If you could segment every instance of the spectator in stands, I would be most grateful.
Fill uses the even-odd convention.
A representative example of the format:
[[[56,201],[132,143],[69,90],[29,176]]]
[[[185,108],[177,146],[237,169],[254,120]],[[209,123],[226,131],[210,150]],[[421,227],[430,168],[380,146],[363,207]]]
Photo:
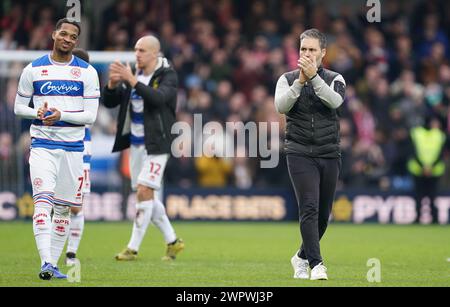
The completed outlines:
[[[16,146],[14,146],[12,134],[8,132],[0,132],[0,191],[16,191],[18,183],[17,181],[19,168],[18,167],[19,156],[17,155]]]
[[[219,188],[227,187],[230,182],[230,178],[233,168],[233,162],[229,159],[224,157],[224,151],[223,143],[225,138],[215,141],[213,146],[210,142],[205,142],[203,146],[203,156],[195,158],[195,165],[198,175],[198,184],[200,187]],[[215,148],[215,144],[220,147]],[[212,137],[211,135],[208,140]]]
[[[412,146],[411,150],[412,156],[408,162],[408,170],[413,175],[415,183],[416,209],[417,214],[416,223],[421,222],[423,199],[427,196],[431,212],[433,224],[438,222],[437,210],[434,201],[438,191],[439,178],[444,174],[445,166],[443,159],[443,152],[446,146],[447,141],[447,137],[441,129],[440,121],[435,117],[430,116],[426,118],[425,125],[412,128],[410,131]]]

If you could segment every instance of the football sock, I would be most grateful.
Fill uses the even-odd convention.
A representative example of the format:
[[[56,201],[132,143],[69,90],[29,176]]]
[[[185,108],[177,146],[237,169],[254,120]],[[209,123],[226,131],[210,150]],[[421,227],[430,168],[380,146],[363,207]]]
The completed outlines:
[[[168,243],[174,243],[176,240],[176,235],[174,230],[172,226],[166,213],[165,207],[164,206],[160,200],[156,199],[154,202],[152,218],[152,223],[160,230],[164,237],[165,242]]]
[[[132,235],[128,247],[129,248],[135,251],[138,251],[144,237],[150,221],[151,220],[154,202],[153,200],[146,201],[140,202],[136,204],[136,215],[133,226]]]
[[[67,252],[76,254],[80,243],[84,228],[84,216],[83,211],[81,211],[76,214],[72,213],[71,212],[70,223],[70,227],[68,241]]]
[[[35,238],[36,244],[41,260],[41,264],[42,266],[45,262],[52,263],[51,252],[51,215],[52,205],[46,201],[40,201],[35,199],[34,211],[33,218],[33,231]],[[46,197],[50,199],[51,197],[51,202],[53,202],[53,197],[48,195]]]
[[[56,267],[61,254],[63,250],[69,232],[70,226],[70,207],[66,206],[58,205],[54,205],[54,212],[52,220],[51,245],[51,251],[52,261],[51,263]]]

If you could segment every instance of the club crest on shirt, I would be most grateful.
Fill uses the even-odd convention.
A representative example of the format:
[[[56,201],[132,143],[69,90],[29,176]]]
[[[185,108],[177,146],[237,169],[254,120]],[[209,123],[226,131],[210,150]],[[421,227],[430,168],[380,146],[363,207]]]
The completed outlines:
[[[42,178],[37,177],[37,179],[36,177],[33,181],[33,186],[37,189],[38,189],[42,186],[43,182]]]
[[[81,75],[81,71],[80,68],[76,67],[75,67],[71,69],[70,73],[71,77],[76,78],[74,79],[78,79]]]

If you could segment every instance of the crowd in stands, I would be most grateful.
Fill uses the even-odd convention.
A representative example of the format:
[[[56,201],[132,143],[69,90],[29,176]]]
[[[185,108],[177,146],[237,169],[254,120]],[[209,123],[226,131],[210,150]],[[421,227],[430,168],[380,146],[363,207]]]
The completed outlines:
[[[113,0],[97,19],[90,13],[87,50],[131,51],[137,39],[146,34],[154,34],[161,40],[163,53],[173,64],[179,76],[178,119],[192,124],[194,114],[202,114],[203,122],[216,121],[225,126],[225,122],[279,122],[280,164],[274,169],[260,168],[260,158],[186,157],[171,160],[166,171],[166,185],[185,187],[274,187],[290,185],[283,150],[285,119],[274,110],[273,97],[276,83],[281,74],[297,68],[300,34],[307,28],[316,28],[327,34],[328,46],[323,65],[342,74],[347,84],[345,100],[339,111],[341,118],[341,144],[343,161],[339,188],[368,187],[387,189],[412,189],[411,181],[405,165],[411,153],[408,149],[410,128],[423,124],[427,115],[439,118],[443,130],[449,133],[450,73],[450,2],[444,0],[382,1],[381,22],[369,23],[366,18],[365,1],[355,1],[356,6],[340,5],[338,1],[251,0],[245,1],[217,0],[151,0]],[[5,1],[0,9],[0,50],[31,50],[52,49],[51,35],[56,21],[63,13],[50,1],[15,1]],[[5,74],[4,63],[0,63],[0,162],[2,173],[12,172],[6,165],[17,158],[17,152],[27,148],[26,125],[17,121],[12,110],[20,67],[6,69],[9,75]],[[115,114],[101,107],[93,132],[113,135],[115,127]],[[103,82],[107,74],[103,67],[100,71]],[[442,184],[450,181],[448,170]]]

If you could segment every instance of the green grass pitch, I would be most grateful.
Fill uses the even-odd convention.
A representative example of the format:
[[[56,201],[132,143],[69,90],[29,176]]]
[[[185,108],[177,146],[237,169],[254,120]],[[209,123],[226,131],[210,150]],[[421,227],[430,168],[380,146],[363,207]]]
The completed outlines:
[[[167,263],[160,260],[165,251],[162,236],[156,228],[151,226],[141,247],[138,260],[133,262],[116,262],[113,256],[124,247],[128,241],[132,227],[132,222],[108,223],[86,223],[84,236],[78,253],[81,263],[81,283],[72,283],[62,280],[40,281],[38,275],[40,263],[32,232],[31,222],[0,222],[0,286],[124,286],[223,287],[258,286],[279,287],[335,286],[450,286],[450,264],[447,260],[450,256],[450,227],[446,226],[358,225],[331,224],[321,244],[325,264],[328,268],[329,281],[294,280],[290,260],[299,243],[299,228],[297,223],[189,222],[175,222],[174,226],[178,235],[186,241],[186,248],[175,262]],[[378,258],[381,263],[381,283],[369,283],[366,278],[369,268],[367,261],[371,258]],[[69,269],[63,265],[61,256],[60,267],[63,273]]]

